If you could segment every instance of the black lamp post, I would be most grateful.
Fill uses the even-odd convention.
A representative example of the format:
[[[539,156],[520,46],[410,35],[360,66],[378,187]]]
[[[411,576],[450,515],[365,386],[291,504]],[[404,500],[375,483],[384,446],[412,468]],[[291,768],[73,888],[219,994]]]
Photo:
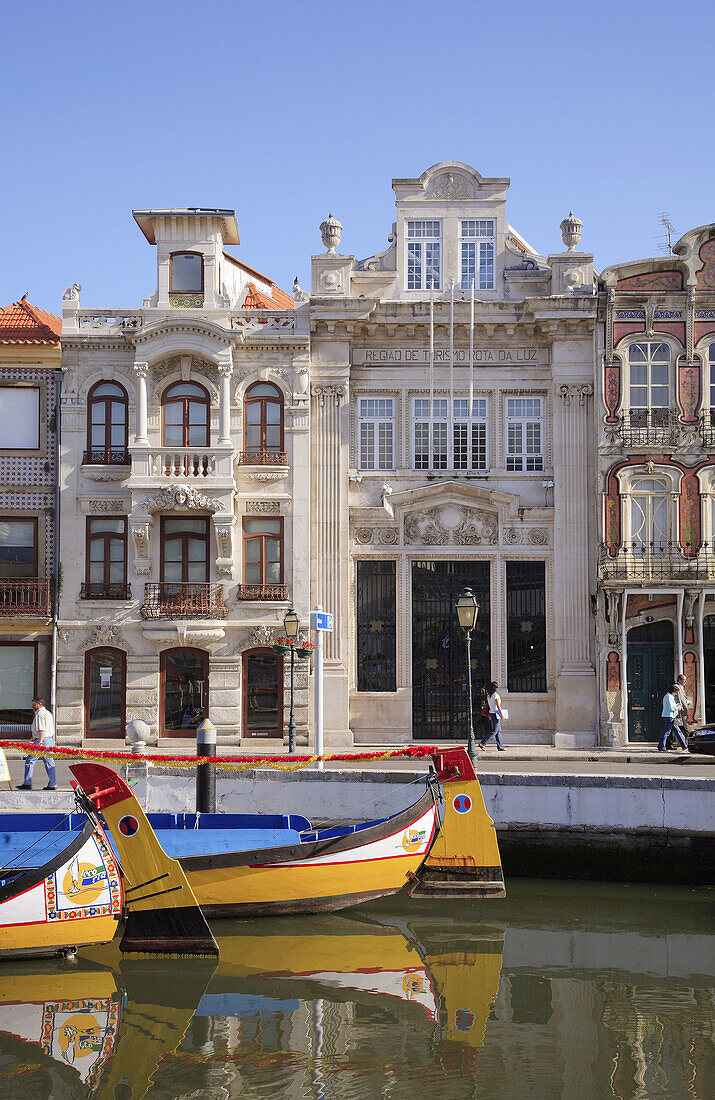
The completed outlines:
[[[479,609],[479,605],[471,588],[467,587],[463,591],[456,604],[456,608],[459,625],[465,631],[466,653],[466,669],[468,696],[468,741],[467,745],[468,753],[472,762],[476,763],[477,754],[474,729],[471,669],[471,635],[476,625]]]
[[[296,748],[296,737],[294,707],[294,676],[295,644],[297,639],[300,624],[299,619],[294,610],[290,608],[285,615],[283,624],[286,638],[290,646],[290,705],[288,735],[288,753],[294,753]]]

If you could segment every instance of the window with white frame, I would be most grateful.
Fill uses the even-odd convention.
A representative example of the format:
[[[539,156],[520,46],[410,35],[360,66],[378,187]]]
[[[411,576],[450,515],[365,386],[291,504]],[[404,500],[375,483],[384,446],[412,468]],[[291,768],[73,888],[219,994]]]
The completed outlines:
[[[407,290],[418,290],[441,289],[441,247],[442,225],[441,220],[407,220]]]
[[[666,481],[656,478],[646,477],[632,480],[629,487],[630,529],[631,552],[637,556],[662,556],[667,552],[669,537],[669,488]]]
[[[32,387],[3,385],[0,388],[0,448],[10,450],[38,450],[40,445],[40,389]]]
[[[631,425],[647,427],[649,418],[651,426],[661,426],[666,423],[670,404],[670,383],[669,379],[671,354],[669,346],[664,342],[647,341],[631,344],[628,350],[629,364],[629,397]]]
[[[544,470],[543,443],[543,400],[538,397],[506,398],[506,434],[507,440],[506,467],[508,471],[536,472]]]
[[[475,290],[494,290],[494,267],[496,224],[495,219],[461,219],[460,224],[461,273],[461,288],[469,290],[473,282]]]
[[[470,447],[469,398],[455,398],[453,402],[451,436],[449,420],[449,401],[446,397],[433,399],[432,418],[432,464],[430,468],[430,401],[428,397],[419,397],[413,401],[414,436],[413,460],[415,469],[483,471],[488,469],[487,441],[487,398],[477,398],[473,400]]]
[[[359,426],[358,436],[359,456],[359,468],[363,470],[390,470],[394,468],[394,399],[389,397],[361,397],[358,404]]]

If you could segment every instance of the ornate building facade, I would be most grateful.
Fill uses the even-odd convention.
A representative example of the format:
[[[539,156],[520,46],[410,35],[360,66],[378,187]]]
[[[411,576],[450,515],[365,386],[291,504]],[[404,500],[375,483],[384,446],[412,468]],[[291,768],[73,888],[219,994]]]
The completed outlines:
[[[486,178],[467,164],[445,161],[414,179],[395,179],[396,216],[386,249],[360,261],[337,252],[342,227],[331,215],[321,226],[326,252],[313,257],[311,302],[312,574],[313,600],[335,614],[335,629],[326,647],[326,742],[354,744],[464,739],[467,727],[465,648],[453,605],[466,584],[476,593],[480,607],[470,666],[474,690],[495,679],[509,710],[508,740],[577,746],[594,744],[597,721],[592,593],[596,514],[593,497],[593,373],[596,308],[593,256],[578,250],[581,222],[571,214],[561,225],[564,249],[541,257],[506,220],[507,178]]]
[[[597,387],[598,491],[602,501],[597,614],[601,741],[607,744],[658,739],[662,696],[678,672],[686,676],[691,722],[715,720],[715,225],[711,224],[688,231],[674,247],[674,255],[613,265],[601,274]]]
[[[32,719],[31,699],[39,692],[50,705],[54,694],[53,647],[57,560],[56,552],[57,416],[60,370],[60,319],[32,305],[26,297],[0,310],[0,731],[9,736],[28,730]]]
[[[226,250],[240,243],[233,210],[136,210],[133,217],[157,256],[157,288],[138,308],[84,308],[76,285],[64,294],[62,352],[64,376],[61,469],[63,587],[61,597],[58,678],[58,736],[64,743],[124,737],[126,720],[137,717],[147,722],[155,739],[194,737],[197,725],[210,714],[223,743],[271,743],[284,732],[283,662],[270,648],[290,603],[308,608],[309,365],[307,308]],[[298,741],[307,737],[307,667],[296,679]]]

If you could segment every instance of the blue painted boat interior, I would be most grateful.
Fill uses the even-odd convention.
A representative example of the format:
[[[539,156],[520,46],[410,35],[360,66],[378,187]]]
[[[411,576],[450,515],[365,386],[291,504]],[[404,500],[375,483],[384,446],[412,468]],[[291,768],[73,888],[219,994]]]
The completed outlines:
[[[361,831],[390,819],[384,818],[359,824],[314,831],[308,819],[300,815],[150,813],[148,817],[164,850],[172,857],[225,853],[279,847],[318,840],[332,839]],[[78,832],[86,818],[80,812],[67,815],[47,813],[0,813],[0,868],[37,867],[62,851],[71,841],[71,834]]]

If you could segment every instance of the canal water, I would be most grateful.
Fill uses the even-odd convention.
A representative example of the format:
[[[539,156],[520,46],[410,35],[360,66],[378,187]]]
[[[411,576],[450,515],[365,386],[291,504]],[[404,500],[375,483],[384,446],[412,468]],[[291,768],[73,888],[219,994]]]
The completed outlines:
[[[153,1100],[460,1100],[711,1100],[715,1095],[715,955],[712,890],[512,880],[505,901],[416,903],[402,897],[331,916],[214,923],[221,960],[121,958],[115,945],[83,951],[75,961],[0,963],[0,1098],[10,1100],[138,1100],[145,1095]]]

